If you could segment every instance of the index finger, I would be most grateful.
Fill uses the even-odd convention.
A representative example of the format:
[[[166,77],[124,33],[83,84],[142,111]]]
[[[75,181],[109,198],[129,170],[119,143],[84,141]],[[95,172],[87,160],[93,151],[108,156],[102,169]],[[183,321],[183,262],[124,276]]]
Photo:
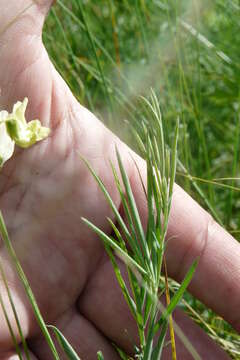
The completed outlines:
[[[240,245],[231,235],[212,219],[210,215],[179,186],[175,185],[167,237],[167,241],[166,256],[169,276],[180,282],[195,259],[200,258],[196,272],[189,288],[192,294],[224,318],[238,331],[240,331]],[[144,223],[147,221],[147,206],[145,197],[136,167],[132,166],[131,183],[135,198]],[[134,156],[143,178],[146,179],[146,166],[144,161],[134,154]]]

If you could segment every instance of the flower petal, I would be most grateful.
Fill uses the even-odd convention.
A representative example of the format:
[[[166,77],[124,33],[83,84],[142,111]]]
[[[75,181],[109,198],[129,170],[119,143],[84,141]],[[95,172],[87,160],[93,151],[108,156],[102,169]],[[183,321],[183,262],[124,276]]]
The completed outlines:
[[[10,137],[6,129],[6,127],[5,123],[0,123],[0,167],[2,167],[7,160],[13,155],[14,151],[15,144],[13,140]]]
[[[28,103],[28,99],[26,98],[22,101],[24,102],[20,102],[18,101],[13,107],[13,111],[11,115],[10,113],[10,117],[15,119],[22,123],[22,124],[26,124],[25,114]]]

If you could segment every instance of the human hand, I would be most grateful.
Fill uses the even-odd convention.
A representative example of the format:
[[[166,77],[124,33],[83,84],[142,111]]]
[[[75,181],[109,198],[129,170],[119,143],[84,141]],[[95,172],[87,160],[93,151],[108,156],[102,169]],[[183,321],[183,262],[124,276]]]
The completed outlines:
[[[39,118],[44,125],[52,129],[51,137],[28,150],[18,150],[14,157],[6,164],[0,175],[0,207],[5,218],[11,239],[31,285],[46,322],[56,325],[64,334],[83,359],[96,359],[97,350],[102,350],[106,359],[118,358],[110,342],[113,341],[128,352],[132,352],[132,341],[137,341],[135,327],[115,279],[111,265],[98,238],[81,222],[82,215],[106,231],[110,231],[106,218],[112,214],[93,178],[79,158],[79,153],[88,160],[106,185],[117,206],[120,207],[120,200],[115,187],[108,160],[116,164],[114,148],[117,144],[127,172],[144,222],[147,216],[145,200],[137,172],[132,160],[133,156],[145,178],[145,163],[85,109],[79,105],[64,82],[53,67],[42,44],[41,33],[44,19],[52,1],[43,0],[33,3],[29,0],[2,0],[0,7],[0,108],[11,108],[16,101],[28,96],[30,104],[28,115],[30,119]],[[231,323],[236,329],[240,330],[239,308],[240,288],[240,256],[239,244],[226,232],[177,185],[174,194],[168,237],[167,259],[169,275],[180,282],[195,257],[200,256],[200,261],[190,288],[191,292]],[[47,360],[51,357],[41,335],[21,285],[13,271],[5,250],[1,244],[0,254],[24,332],[32,352],[33,359]],[[176,319],[203,359],[224,359],[228,358],[201,330],[182,314],[177,312]],[[12,342],[2,311],[0,314],[0,359],[9,360],[14,353]],[[188,359],[187,351],[179,344],[178,351],[180,358]],[[1,281],[0,290],[6,300],[7,296]],[[171,358],[166,349],[165,358]]]

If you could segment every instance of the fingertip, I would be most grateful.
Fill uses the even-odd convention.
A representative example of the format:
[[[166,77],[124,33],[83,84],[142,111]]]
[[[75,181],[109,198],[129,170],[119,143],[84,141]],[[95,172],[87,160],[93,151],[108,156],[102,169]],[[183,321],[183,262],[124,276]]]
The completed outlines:
[[[56,4],[56,0],[32,0],[34,4],[35,3],[36,4],[38,8],[44,16],[46,16],[51,8],[52,6]]]

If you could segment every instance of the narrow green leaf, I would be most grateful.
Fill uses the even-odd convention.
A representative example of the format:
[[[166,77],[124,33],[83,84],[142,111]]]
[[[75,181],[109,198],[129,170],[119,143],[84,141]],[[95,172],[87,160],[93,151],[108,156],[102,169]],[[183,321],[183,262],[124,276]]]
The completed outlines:
[[[99,177],[86,159],[84,159],[80,154],[80,158],[82,159],[92,175],[95,179],[100,188],[104,195],[107,201],[115,216],[117,221],[128,241],[131,241],[131,236],[128,229],[119,212],[112,200],[110,195],[106,189],[103,183]]]
[[[8,234],[2,214],[0,210],[0,232],[4,243],[7,249],[9,255],[16,269],[18,275],[24,287],[26,293],[35,315],[39,325],[53,355],[55,360],[60,360],[56,349],[47,328],[36,301],[25,274],[17,257],[14,249],[9,238]]]
[[[153,311],[151,315],[153,315],[151,319],[149,329],[148,327],[146,343],[144,350],[144,355],[143,360],[151,360],[152,356],[151,356],[153,351],[154,333],[154,329],[155,319],[157,315],[157,312]],[[153,309],[154,308],[154,304],[152,304]]]
[[[159,144],[159,151],[161,163],[160,162],[161,176],[165,178],[165,154],[166,148],[164,138],[164,133],[163,129],[162,118],[158,100],[156,95],[154,91],[152,89],[151,91],[151,98],[152,106],[154,110],[153,114],[155,118],[155,120],[153,124],[152,123],[152,127],[157,129],[157,140]]]
[[[116,277],[118,281],[120,287],[127,303],[136,321],[136,305],[133,300],[129,293],[128,289],[123,278],[121,274],[121,271],[118,266],[114,256],[109,245],[105,244],[105,248],[110,259],[112,263]]]
[[[145,249],[145,237],[144,232],[140,218],[139,214],[134,197],[132,191],[130,183],[128,177],[124,168],[120,154],[117,148],[116,151],[119,167],[124,185],[125,187],[127,198],[129,202],[129,204],[136,229],[141,241],[142,241],[142,245]]]
[[[62,333],[54,326],[50,325],[47,327],[53,330],[59,344],[63,350],[69,360],[81,360],[79,356],[78,356],[73,348],[69,343]]]
[[[175,180],[176,173],[177,157],[177,146],[178,142],[179,126],[179,119],[177,119],[177,123],[176,125],[174,138],[171,155],[172,155],[171,160],[171,172],[169,190],[169,195],[170,199],[171,199],[173,191],[173,188]],[[169,208],[170,210],[170,205]]]
[[[158,331],[164,320],[168,318],[168,317],[174,310],[178,304],[187,288],[195,272],[199,259],[195,260],[187,273],[181,285],[177,291],[174,295],[171,300],[171,302],[163,313],[155,328],[155,332]]]
[[[104,360],[104,357],[101,351],[100,350],[97,354],[97,359],[100,360]]]
[[[139,151],[141,156],[144,158],[146,157],[146,149],[144,144],[140,136],[136,130],[134,129],[136,128],[131,127],[132,133],[136,141],[137,145]]]
[[[103,89],[111,111],[111,114],[113,114],[113,107],[112,102],[111,95],[108,88],[103,70],[98,56],[97,53],[96,45],[94,41],[94,38],[90,29],[85,12],[84,6],[81,1],[77,1],[76,3],[78,7],[82,17],[82,19],[89,41],[91,47],[94,55],[97,67],[102,80],[103,85]]]
[[[14,333],[14,331],[11,325],[8,315],[7,310],[4,303],[1,293],[0,294],[0,303],[4,316],[6,322],[9,330],[9,332],[13,342],[15,350],[19,358],[19,360],[23,360],[20,350],[19,345],[16,339],[16,337]]]
[[[30,356],[26,341],[24,336],[23,333],[19,319],[10,290],[8,284],[1,262],[0,263],[0,273],[7,292],[8,297],[13,313],[18,330],[23,347],[24,352],[27,360],[30,360]],[[11,327],[11,325],[7,317],[7,312],[5,316],[12,338],[13,338],[16,349],[18,349],[18,344],[16,348],[16,340],[15,335]],[[3,311],[5,310],[5,309],[2,297],[0,301]],[[1,297],[1,293],[0,296]]]
[[[149,163],[149,159],[147,162],[147,193],[148,213],[148,220],[146,237],[148,245],[149,246],[151,246],[151,242],[150,239],[152,238],[152,234],[155,230],[155,211],[153,201],[154,197],[153,196],[153,182],[154,182],[153,178],[152,167]]]
[[[163,347],[164,347],[165,338],[167,333],[168,325],[168,321],[166,320],[164,320],[162,325],[160,334],[158,338],[157,344],[154,349],[151,360],[157,360],[161,359]]]
[[[147,275],[146,271],[131,257],[118,245],[107,235],[93,224],[91,222],[84,218],[81,219],[85,222],[85,224],[91,229],[105,242],[112,248],[118,252],[121,256],[122,258],[126,260],[126,264],[130,264],[134,266],[133,267],[137,268],[143,275]]]
[[[123,251],[127,252],[126,244],[125,243],[122,237],[120,232],[117,227],[114,223],[111,218],[107,217],[107,219],[109,222],[119,243],[119,244],[123,250]]]
[[[126,218],[127,218],[129,229],[130,227],[130,234],[126,236],[128,243],[132,250],[134,255],[138,260],[138,261],[141,265],[143,267],[145,263],[140,247],[138,243],[137,236],[134,226],[132,218],[127,201],[123,192],[123,190],[121,186],[120,181],[118,178],[116,170],[112,163],[111,162],[111,166],[114,177],[115,183],[117,187],[120,197],[121,197],[122,205],[124,209]]]
[[[204,193],[202,189],[200,188],[195,180],[191,175],[183,164],[179,159],[177,159],[177,163],[182,172],[186,175],[191,182],[193,186],[199,195],[205,203],[207,207],[212,215],[217,221],[220,225],[224,226],[223,222],[222,222],[221,218],[218,214],[215,209],[212,205],[208,198]]]
[[[129,180],[123,165],[121,157],[118,151],[118,149],[116,149],[116,151],[119,167],[124,185],[131,213],[134,224],[142,249],[145,258],[148,262],[148,266],[150,266],[152,274],[153,274],[152,264],[151,262],[149,250],[147,244],[145,237],[144,231],[142,225],[139,214],[133,194]]]
[[[145,328],[149,319],[149,317],[151,313],[151,309],[153,304],[152,298],[153,297],[149,296],[148,292],[147,292],[145,304],[144,313],[143,311],[144,321],[144,326]]]
[[[142,291],[143,287],[139,286],[139,283],[134,273],[131,268],[127,267],[129,281],[132,293],[133,293],[134,299],[136,306],[136,319],[138,330],[140,343],[143,344],[145,343],[145,336],[143,322],[142,314],[144,305],[144,296],[142,296]],[[142,281],[144,281],[143,278]]]

